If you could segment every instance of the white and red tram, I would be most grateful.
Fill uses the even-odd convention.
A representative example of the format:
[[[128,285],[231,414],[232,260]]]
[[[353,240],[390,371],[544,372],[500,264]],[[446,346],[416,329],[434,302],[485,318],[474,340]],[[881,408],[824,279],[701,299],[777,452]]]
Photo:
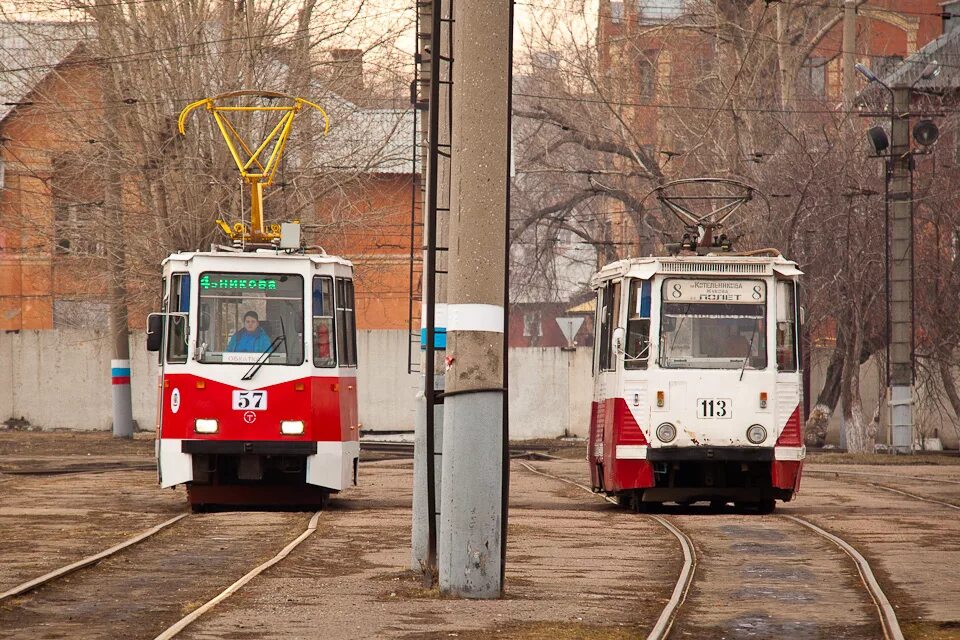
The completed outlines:
[[[776,500],[789,501],[799,489],[805,449],[802,438],[802,376],[800,371],[798,281],[801,274],[795,263],[778,256],[721,255],[633,258],[607,265],[593,277],[592,286],[597,292],[597,336],[594,362],[595,384],[588,453],[593,488],[614,496],[638,510],[656,503],[709,501],[715,506],[729,502],[770,512]]]
[[[185,483],[193,507],[214,504],[323,504],[326,496],[356,482],[359,451],[359,429],[357,403],[357,364],[352,263],[339,257],[270,249],[243,252],[217,251],[173,254],[163,262],[163,312],[149,317],[148,348],[160,353],[160,381],[156,451],[160,484],[165,488]]]

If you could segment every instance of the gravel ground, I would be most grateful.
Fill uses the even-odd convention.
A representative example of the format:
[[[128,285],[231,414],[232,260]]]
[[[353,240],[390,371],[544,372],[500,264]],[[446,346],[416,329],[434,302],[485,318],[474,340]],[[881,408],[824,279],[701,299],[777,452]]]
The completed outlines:
[[[518,638],[550,640],[642,637],[655,620],[678,575],[681,555],[677,541],[653,520],[621,510],[581,490],[513,467],[506,598],[496,601],[449,600],[421,587],[418,575],[408,570],[411,462],[391,460],[362,464],[361,486],[337,496],[321,516],[319,530],[288,557],[187,629],[184,638]],[[238,512],[192,515],[166,531],[114,557],[0,607],[0,638],[149,638],[214,595],[301,532],[310,514]],[[847,557],[786,517],[704,513],[695,509],[664,514],[695,540],[700,560],[693,588],[678,620],[676,638],[877,638],[876,613]],[[142,465],[152,460],[153,435],[140,433],[134,441],[117,441],[102,433],[0,431],[0,590],[105,548],[187,509],[183,491],[159,490],[152,470],[40,476],[9,475],[11,470],[81,468],[103,463]],[[830,457],[824,464],[809,464],[799,499],[777,510],[807,518],[850,542],[868,558],[897,611],[908,638],[960,638],[959,512],[871,487],[871,481],[960,505],[960,467],[951,461],[876,467],[859,458]],[[588,483],[581,442],[560,447],[561,460],[531,462],[536,468]]]
[[[679,567],[680,547],[664,529],[652,522],[615,509],[572,488],[532,474],[514,465],[505,599],[497,601],[441,600],[435,591],[423,591],[418,576],[409,571],[409,518],[411,462],[370,464],[363,472],[363,486],[336,500],[321,519],[322,528],[285,562],[258,580],[257,587],[245,590],[187,630],[186,638],[314,638],[321,628],[335,638],[511,637],[520,638],[597,638],[643,637],[672,589]]]

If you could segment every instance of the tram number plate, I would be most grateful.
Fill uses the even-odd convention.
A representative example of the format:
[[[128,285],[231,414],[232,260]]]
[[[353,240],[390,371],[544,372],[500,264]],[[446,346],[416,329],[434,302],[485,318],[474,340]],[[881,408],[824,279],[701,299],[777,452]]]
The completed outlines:
[[[697,417],[703,419],[711,419],[715,418],[724,419],[732,418],[732,400],[725,398],[701,398],[697,400]]]
[[[261,410],[266,410],[267,406],[267,391],[251,391],[233,390],[232,407],[235,410],[252,410],[256,411]]]

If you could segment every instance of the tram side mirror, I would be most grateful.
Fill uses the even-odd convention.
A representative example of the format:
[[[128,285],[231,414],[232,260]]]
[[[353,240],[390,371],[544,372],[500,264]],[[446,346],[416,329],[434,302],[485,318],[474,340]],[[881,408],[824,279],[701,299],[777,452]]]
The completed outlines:
[[[625,329],[622,327],[618,327],[614,329],[612,336],[614,345],[616,350],[622,351],[624,339],[625,339]]]
[[[148,315],[147,326],[146,343],[147,351],[152,352],[159,352],[162,346],[163,319],[163,315],[158,313],[153,313]]]

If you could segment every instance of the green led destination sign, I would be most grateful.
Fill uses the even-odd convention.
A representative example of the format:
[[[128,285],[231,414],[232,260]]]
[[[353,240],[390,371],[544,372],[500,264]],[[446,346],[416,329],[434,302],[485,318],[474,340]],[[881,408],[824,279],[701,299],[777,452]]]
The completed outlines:
[[[235,290],[260,290],[264,291],[277,289],[277,280],[273,278],[229,278],[216,276],[212,278],[208,275],[204,275],[199,279],[200,288],[205,290],[212,289]]]

